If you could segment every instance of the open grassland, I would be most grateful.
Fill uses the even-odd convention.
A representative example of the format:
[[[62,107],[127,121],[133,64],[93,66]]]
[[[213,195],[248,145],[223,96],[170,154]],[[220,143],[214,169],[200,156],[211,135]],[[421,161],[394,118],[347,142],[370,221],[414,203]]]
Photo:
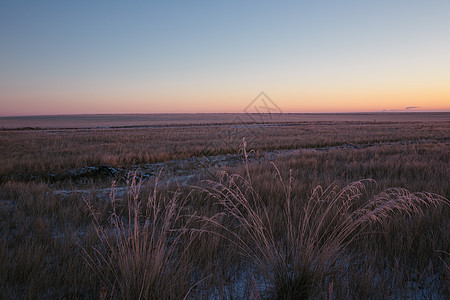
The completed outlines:
[[[423,115],[418,119],[366,120],[289,120],[285,122],[226,124],[197,124],[138,127],[66,129],[0,130],[1,163],[0,168],[0,287],[5,298],[121,298],[132,299],[235,298],[322,299],[363,298],[425,298],[446,299],[450,294],[450,192],[449,183],[450,131],[449,114],[446,118]],[[143,183],[134,174],[100,174],[86,179],[48,176],[100,165],[131,170],[142,167],[170,165],[170,159],[187,170],[163,169],[160,175],[154,170]],[[157,182],[162,178],[174,176],[180,172],[197,175],[188,185],[178,185],[172,181]],[[220,166],[215,165],[211,155],[225,156]],[[206,163],[199,165],[191,157],[206,157]],[[242,137],[246,137],[246,150],[252,152],[243,152]]]
[[[407,112],[353,113],[330,114],[274,113],[270,114],[254,113],[253,108],[250,113],[218,113],[210,114],[206,113],[190,114],[124,114],[116,115],[112,114],[72,115],[40,116],[24,116],[0,117],[0,128],[5,129],[36,129],[69,128],[132,127],[148,127],[155,126],[178,125],[209,124],[271,122],[279,123],[294,122],[342,121],[360,121],[364,122],[373,121],[417,122],[430,121],[448,121],[448,112],[423,113]]]
[[[178,125],[145,128],[135,127],[131,128],[59,129],[37,130],[0,130],[0,166],[0,179],[25,179],[29,177],[46,177],[51,173],[60,173],[68,170],[90,166],[106,165],[114,167],[121,167],[201,156],[238,153],[243,136],[247,139],[250,149],[257,151],[329,147],[350,144],[365,146],[380,143],[434,141],[445,141],[449,139],[449,120],[440,122],[441,114],[435,121],[406,121],[396,122],[392,120],[384,122],[352,121],[356,117],[352,115],[345,121],[332,121],[272,123],[206,124],[184,126]],[[430,115],[426,114],[418,119],[428,119]]]

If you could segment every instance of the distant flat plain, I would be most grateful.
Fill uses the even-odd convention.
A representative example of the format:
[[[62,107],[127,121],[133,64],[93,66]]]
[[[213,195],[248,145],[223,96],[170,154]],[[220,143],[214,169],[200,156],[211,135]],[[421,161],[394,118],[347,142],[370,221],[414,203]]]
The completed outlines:
[[[40,129],[63,128],[89,128],[147,126],[170,125],[206,124],[241,123],[281,123],[322,122],[320,121],[341,122],[349,121],[358,122],[418,122],[441,121],[450,121],[450,112],[376,112],[374,113],[283,113],[271,114],[263,113],[259,114],[255,113],[250,114],[240,113],[210,113],[188,114],[94,114],[70,115],[25,116],[0,117],[0,129],[40,128]]]

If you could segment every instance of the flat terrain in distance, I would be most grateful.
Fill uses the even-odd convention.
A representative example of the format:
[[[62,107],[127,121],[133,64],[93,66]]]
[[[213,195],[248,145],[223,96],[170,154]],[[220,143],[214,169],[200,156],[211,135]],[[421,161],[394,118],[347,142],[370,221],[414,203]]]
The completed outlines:
[[[144,165],[192,158],[234,154],[238,154],[242,138],[246,138],[249,150],[254,150],[263,155],[268,152],[282,150],[286,151],[324,149],[351,144],[355,147],[381,146],[393,143],[435,142],[448,143],[450,113],[376,113],[371,114],[284,114],[280,115],[210,114],[142,115],[101,115],[18,117],[1,119],[0,138],[0,150],[3,155],[0,159],[0,180],[27,180],[31,178],[46,180],[77,169],[102,165],[117,168],[133,169],[150,167]],[[188,163],[188,168],[197,168],[197,162]],[[219,158],[225,166],[228,159]]]
[[[107,127],[142,126],[186,124],[205,124],[228,123],[257,122],[272,122],[276,123],[295,122],[334,121],[362,121],[369,122],[373,121],[394,122],[412,122],[435,121],[449,121],[450,117],[450,113],[446,112],[433,112],[429,113],[415,112],[381,112],[377,113],[352,113],[330,114],[289,113],[277,114],[257,114],[231,113],[216,113],[212,114],[208,113],[194,114],[149,114],[87,115],[66,115],[44,116],[0,117],[0,128],[22,128],[27,127],[38,128],[86,128]]]

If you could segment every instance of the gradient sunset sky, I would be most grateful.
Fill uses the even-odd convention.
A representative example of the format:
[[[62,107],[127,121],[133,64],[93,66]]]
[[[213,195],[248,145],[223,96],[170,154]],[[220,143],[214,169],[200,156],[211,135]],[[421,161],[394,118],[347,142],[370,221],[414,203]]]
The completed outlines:
[[[100,113],[225,112],[241,112],[262,90],[285,112],[350,112],[403,110],[407,107],[419,107],[411,110],[450,111],[450,1],[246,1],[1,1],[0,6],[0,116],[21,115]]]

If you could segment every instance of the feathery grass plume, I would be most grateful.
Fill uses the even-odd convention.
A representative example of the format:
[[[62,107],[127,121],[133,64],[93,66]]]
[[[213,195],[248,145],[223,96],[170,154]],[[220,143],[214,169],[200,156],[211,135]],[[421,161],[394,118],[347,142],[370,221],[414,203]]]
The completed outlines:
[[[135,174],[128,182],[128,191],[126,201],[116,199],[115,192],[111,193],[112,210],[109,220],[109,226],[101,224],[91,204],[87,204],[93,219],[93,224],[100,242],[98,246],[91,249],[84,249],[86,256],[86,261],[103,283],[110,296],[125,299],[178,299],[186,297],[192,287],[190,275],[191,269],[188,259],[184,254],[189,245],[181,244],[182,236],[186,233],[183,217],[184,202],[177,193],[170,197],[161,196],[157,191],[157,180],[152,191],[145,200],[142,194],[142,183],[136,181]]]
[[[227,230],[230,234],[230,241],[236,245],[245,259],[255,267],[268,282],[269,292],[278,299],[305,299],[309,297],[314,287],[330,276],[342,270],[350,257],[346,253],[347,246],[362,233],[363,229],[374,222],[382,222],[396,213],[419,214],[427,207],[441,204],[450,205],[446,198],[430,193],[412,193],[400,188],[389,189],[369,199],[366,190],[367,185],[375,182],[371,179],[354,182],[340,189],[337,182],[324,189],[320,186],[315,188],[310,198],[305,202],[295,201],[292,192],[292,175],[287,185],[283,180],[279,170],[275,167],[285,198],[281,221],[279,216],[270,212],[267,204],[253,187],[248,165],[248,155],[244,138],[242,148],[247,179],[237,174],[230,175],[224,174],[220,182],[209,181],[210,186],[206,191],[224,210],[227,216],[234,219],[239,226],[232,228],[226,228],[214,217],[207,219],[210,224]],[[284,232],[283,236],[274,236],[273,224],[281,224],[282,228],[276,232]]]

